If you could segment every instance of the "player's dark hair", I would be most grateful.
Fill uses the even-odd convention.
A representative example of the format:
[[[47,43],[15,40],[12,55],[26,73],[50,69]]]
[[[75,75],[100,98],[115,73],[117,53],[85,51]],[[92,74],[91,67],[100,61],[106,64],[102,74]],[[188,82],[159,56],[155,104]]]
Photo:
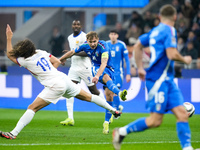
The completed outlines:
[[[119,34],[117,30],[116,29],[112,29],[111,31],[110,29],[110,33],[114,33]]]
[[[176,10],[172,5],[168,4],[163,6],[162,6],[160,10],[160,15],[167,18],[171,18],[172,17],[177,13]]]
[[[99,38],[97,33],[95,31],[91,31],[87,33],[86,38],[89,40],[94,38],[98,39]]]
[[[36,50],[35,46],[32,41],[28,40],[30,39],[26,39],[21,41],[20,41],[13,46],[13,49],[10,53],[10,55],[16,57],[16,58],[21,57],[27,58],[33,55],[34,53],[35,55],[35,50]]]

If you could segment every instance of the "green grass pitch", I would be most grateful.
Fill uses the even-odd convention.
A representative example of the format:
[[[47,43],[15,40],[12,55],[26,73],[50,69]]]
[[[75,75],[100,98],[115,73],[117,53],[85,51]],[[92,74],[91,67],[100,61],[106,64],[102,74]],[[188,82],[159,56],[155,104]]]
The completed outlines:
[[[124,126],[125,125],[140,117],[145,117],[149,114],[131,113],[123,113],[120,119],[115,120],[110,126],[110,132],[107,136],[102,133],[102,126],[104,119],[104,113],[100,112],[74,112],[75,126],[63,126],[58,123],[65,119],[67,113],[63,111],[42,111],[37,112],[31,123],[24,128],[15,140],[11,140],[5,139],[0,137],[0,150],[40,150],[38,149],[45,150],[111,150],[113,149],[111,141],[112,141],[112,130],[116,127]],[[166,114],[164,118],[163,123],[159,128],[147,130],[148,131],[137,133],[133,133],[129,135],[125,138],[122,146],[122,150],[181,150],[179,142],[177,137],[176,130],[175,117],[171,114]],[[21,117],[26,110],[6,109],[0,109],[0,131],[11,131],[15,126],[20,117]],[[195,115],[189,119],[192,135],[192,144],[194,148],[200,148],[200,115]]]

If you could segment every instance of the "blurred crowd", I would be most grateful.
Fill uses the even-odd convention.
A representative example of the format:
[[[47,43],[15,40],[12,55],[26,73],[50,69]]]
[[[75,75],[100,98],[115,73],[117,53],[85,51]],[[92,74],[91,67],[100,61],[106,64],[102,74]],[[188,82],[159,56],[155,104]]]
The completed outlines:
[[[189,66],[182,66],[182,64],[176,63],[175,65],[176,70],[175,68],[176,77],[180,77],[181,75],[181,68],[200,69],[200,1],[198,0],[172,0],[172,4],[176,9],[178,14],[177,15],[177,20],[175,25],[176,31],[177,29],[178,43],[178,51],[184,56],[189,55],[193,58],[193,63]],[[160,22],[158,13],[153,13],[150,11],[146,11],[143,16],[138,13],[137,11],[133,11],[130,19],[128,29],[122,29],[121,23],[117,23],[116,26],[117,29],[120,34],[119,39],[125,42],[129,51],[129,53],[132,69],[131,67],[132,76],[137,76],[136,68],[134,58],[134,45],[138,38],[142,33],[146,33],[159,24]],[[144,48],[144,63],[148,62],[149,60],[150,54],[149,56],[150,51],[147,47],[145,50]],[[148,67],[147,63],[145,67]]]

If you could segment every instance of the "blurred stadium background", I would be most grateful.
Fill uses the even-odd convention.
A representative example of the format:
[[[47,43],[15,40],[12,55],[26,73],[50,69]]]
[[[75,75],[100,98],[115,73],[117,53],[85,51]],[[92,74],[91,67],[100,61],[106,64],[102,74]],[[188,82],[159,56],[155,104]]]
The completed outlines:
[[[200,0],[164,0],[166,1],[155,0],[83,0],[85,1],[77,0],[70,1],[62,0],[55,1],[51,0],[45,0],[41,1],[37,0],[32,1],[18,0],[0,0],[0,67],[0,108],[26,109],[28,105],[32,102],[37,95],[43,88],[30,74],[26,69],[20,68],[7,59],[4,53],[6,46],[6,38],[5,34],[6,24],[9,24],[14,31],[13,44],[20,40],[27,38],[31,39],[35,44],[37,48],[45,50],[51,53],[52,51],[49,41],[52,35],[52,30],[55,26],[59,27],[61,33],[65,38],[66,43],[63,43],[63,49],[68,49],[67,36],[72,33],[71,24],[74,19],[79,19],[82,23],[83,27],[83,31],[87,32],[94,30],[98,32],[101,40],[108,40],[108,33],[110,29],[117,28],[120,33],[120,39],[126,43],[129,51],[129,55],[131,63],[131,69],[132,79],[131,83],[124,82],[123,88],[129,89],[128,101],[123,102],[125,112],[147,112],[145,109],[146,90],[143,82],[141,82],[137,76],[137,68],[135,67],[133,46],[139,35],[148,31],[159,23],[158,14],[159,8],[165,4],[173,4],[176,8],[178,12],[178,19],[176,24],[176,28],[178,32],[178,50],[184,55],[191,55],[193,58],[193,63],[189,66],[184,65],[177,62],[175,69],[176,83],[181,90],[186,101],[191,102],[196,107],[196,114],[200,114],[200,63],[197,62],[200,60]],[[74,111],[98,111],[103,112],[104,110],[95,105],[80,101],[75,101]],[[55,106],[53,104],[44,109],[51,110],[66,110],[65,101],[61,100]],[[144,57],[144,63],[148,67],[149,54],[149,50],[145,48]],[[70,60],[68,60],[67,66],[57,68],[67,74],[70,65]],[[102,84],[98,84],[99,91],[103,92]],[[87,90],[83,82],[81,86]],[[191,42],[194,47],[188,46]]]

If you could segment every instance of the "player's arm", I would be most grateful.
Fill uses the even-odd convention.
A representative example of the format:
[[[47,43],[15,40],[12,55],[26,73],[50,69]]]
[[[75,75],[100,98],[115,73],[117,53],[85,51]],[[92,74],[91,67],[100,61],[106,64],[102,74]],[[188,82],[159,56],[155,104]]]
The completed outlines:
[[[138,73],[141,80],[145,80],[145,77],[146,73],[143,67],[142,57],[143,53],[143,49],[142,51],[143,46],[141,42],[140,41],[139,39],[134,46],[135,54],[135,61],[138,69]]]
[[[126,77],[126,82],[130,82],[131,78],[130,71],[130,63],[128,55],[128,50],[127,49],[125,50],[123,55],[126,63],[126,72],[127,70],[126,74],[127,72]]]
[[[190,64],[192,61],[192,60],[191,56],[182,56],[178,51],[176,48],[170,47],[171,48],[167,48],[166,51],[167,57],[171,60],[178,61],[182,62],[186,64]]]
[[[88,57],[87,53],[84,51],[82,51],[78,53],[75,53],[76,56],[87,57]]]
[[[59,68],[58,67],[61,63],[61,61],[57,58],[55,56],[51,55],[50,60],[50,61],[55,68]]]
[[[93,83],[97,83],[99,79],[99,78],[103,72],[106,66],[107,66],[108,59],[109,55],[108,57],[108,52],[104,52],[103,54],[102,52],[101,60],[101,64],[99,69],[95,76],[96,77],[93,77],[92,81]]]
[[[6,53],[8,58],[12,61],[17,64],[17,62],[16,57],[12,56],[12,54],[11,54],[13,49],[12,45],[12,41],[13,33],[9,25],[7,24],[6,32],[7,42],[7,49]]]
[[[72,51],[69,51],[59,58],[59,60],[60,60],[62,65],[65,65],[66,58],[67,59],[71,57],[75,54],[75,50],[70,50]]]

